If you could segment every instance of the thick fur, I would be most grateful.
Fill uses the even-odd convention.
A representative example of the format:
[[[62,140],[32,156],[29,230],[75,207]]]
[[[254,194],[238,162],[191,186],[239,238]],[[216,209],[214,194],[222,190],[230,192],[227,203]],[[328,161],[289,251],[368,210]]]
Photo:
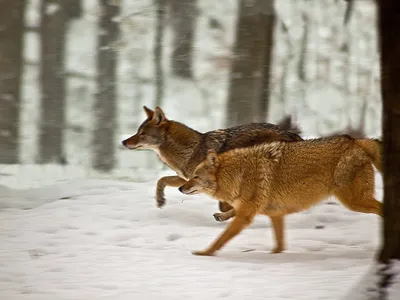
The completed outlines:
[[[279,141],[298,141],[303,139],[296,134],[282,129],[275,125],[267,123],[254,123],[202,133],[192,129],[181,123],[172,120],[168,120],[161,108],[156,107],[154,111],[144,106],[147,118],[140,126],[136,134],[122,142],[124,146],[130,149],[149,149],[154,150],[165,164],[176,172],[178,176],[169,176],[160,178],[157,183],[156,196],[157,206],[162,207],[165,203],[164,190],[166,186],[178,187],[182,185],[191,178],[195,169],[205,158],[209,149],[213,149],[218,153],[222,153],[232,149],[241,148],[268,142]],[[216,220],[222,220],[232,214],[232,207],[227,203],[220,202],[220,210],[228,215],[220,214],[215,214]]]
[[[195,170],[192,178],[178,190],[186,194],[205,193],[221,201],[228,203],[235,208],[230,217],[235,216],[222,235],[206,250],[193,253],[200,255],[212,255],[221,248],[244,228],[249,225],[257,214],[267,215],[271,218],[276,240],[276,245],[272,252],[278,253],[285,249],[284,236],[284,215],[305,210],[331,195],[336,197],[344,206],[351,210],[364,213],[372,213],[382,216],[381,209],[381,203],[374,198],[374,172],[372,164],[380,171],[382,162],[379,142],[371,139],[354,139],[346,135],[334,137],[294,142],[275,142],[242,149],[236,149],[218,155],[215,151],[210,150],[206,159]]]

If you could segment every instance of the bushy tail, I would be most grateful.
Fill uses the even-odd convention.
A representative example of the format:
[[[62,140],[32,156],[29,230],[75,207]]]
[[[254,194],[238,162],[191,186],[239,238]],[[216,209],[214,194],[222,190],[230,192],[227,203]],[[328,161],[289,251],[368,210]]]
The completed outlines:
[[[368,154],[368,155],[371,159],[374,165],[378,170],[381,174],[383,169],[382,164],[382,142],[376,139],[357,139],[355,143],[365,150],[364,151]]]

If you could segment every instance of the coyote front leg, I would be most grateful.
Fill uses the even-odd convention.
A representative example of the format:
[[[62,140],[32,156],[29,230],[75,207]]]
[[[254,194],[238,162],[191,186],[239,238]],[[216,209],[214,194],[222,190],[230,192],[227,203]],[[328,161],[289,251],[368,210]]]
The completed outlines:
[[[156,197],[157,207],[162,208],[160,207],[164,206],[166,201],[164,195],[164,190],[166,186],[177,187],[179,187],[186,183],[186,180],[178,176],[167,176],[160,178],[157,183],[156,192]]]
[[[233,208],[232,207],[229,211],[218,213],[214,213],[214,215],[213,215],[216,221],[222,222],[226,221],[230,219],[236,215],[235,209]]]
[[[202,251],[195,251],[191,254],[205,256],[210,256],[214,255],[216,251],[220,250],[225,244],[238,234],[247,226],[253,221],[255,214],[256,213],[247,211],[245,213],[241,211],[236,212],[236,216],[230,224],[227,227],[223,233],[218,237],[216,241],[213,242],[211,246],[206,249]]]

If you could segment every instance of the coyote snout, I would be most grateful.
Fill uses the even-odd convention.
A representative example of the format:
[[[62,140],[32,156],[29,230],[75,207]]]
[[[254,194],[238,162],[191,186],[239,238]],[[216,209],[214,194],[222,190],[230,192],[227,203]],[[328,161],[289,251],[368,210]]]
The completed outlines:
[[[184,194],[188,195],[197,194],[198,192],[195,187],[191,187],[187,184],[184,185],[180,187],[179,186],[179,191]]]
[[[122,141],[122,145],[129,149],[133,150],[134,149],[140,149],[142,145],[139,143],[137,135],[135,135],[127,139]]]

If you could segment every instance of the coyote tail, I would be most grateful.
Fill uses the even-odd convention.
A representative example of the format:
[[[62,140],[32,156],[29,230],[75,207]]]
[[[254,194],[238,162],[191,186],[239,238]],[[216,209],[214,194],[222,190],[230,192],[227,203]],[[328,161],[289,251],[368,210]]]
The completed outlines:
[[[354,142],[364,150],[371,159],[374,165],[381,174],[382,172],[382,143],[380,140],[376,139],[358,139]]]

